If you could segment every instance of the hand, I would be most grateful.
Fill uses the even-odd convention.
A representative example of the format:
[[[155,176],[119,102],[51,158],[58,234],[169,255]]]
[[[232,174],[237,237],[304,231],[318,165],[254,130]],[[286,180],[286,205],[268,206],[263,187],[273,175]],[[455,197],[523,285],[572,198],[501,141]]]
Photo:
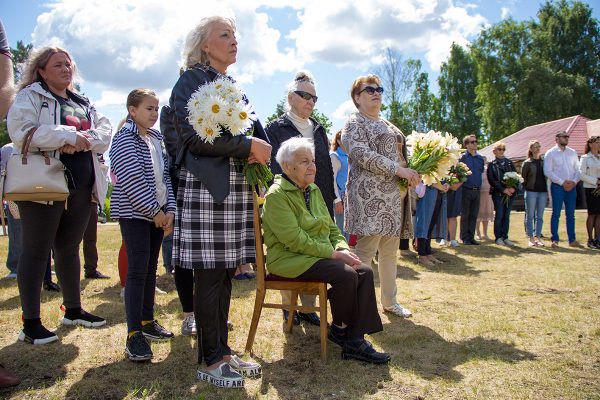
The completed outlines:
[[[166,222],[167,217],[163,211],[161,210],[154,216],[153,220],[155,224],[155,227],[159,228],[163,228]]]
[[[168,236],[173,233],[174,223],[173,225],[174,219],[174,214],[172,213],[167,213],[166,216],[166,224],[163,228],[164,232],[164,236]]]
[[[74,154],[76,151],[76,147],[69,144],[65,144],[65,145],[58,149],[61,154]]]
[[[248,160],[250,162],[251,158],[254,162],[266,165],[270,161],[271,153],[272,146],[265,141],[259,138],[253,137],[252,138],[250,153]]]
[[[563,184],[563,188],[567,191],[568,191],[572,190],[575,185],[575,183],[573,181],[569,180],[565,180]]]
[[[335,250],[333,253],[331,258],[343,261],[347,265],[355,269],[362,265],[361,260],[353,253],[348,250],[339,250],[341,251]]]
[[[503,193],[508,196],[512,196],[513,193],[511,192],[510,188],[507,188],[503,190]]]
[[[89,150],[91,148],[91,144],[87,137],[86,138],[87,133],[77,131],[76,134],[77,135],[76,142],[74,146],[76,152]]]
[[[508,188],[508,189],[510,192],[512,196],[516,191],[516,189],[511,187],[512,188]]]
[[[343,206],[343,202],[341,201],[335,204],[335,214],[343,214],[344,210]]]
[[[419,174],[414,170],[409,168],[405,168],[399,167],[396,172],[396,176],[407,179],[409,186],[413,187],[417,185],[421,180],[421,178]]]
[[[449,189],[449,185],[445,183],[444,184],[438,183],[437,182],[434,186],[436,189],[444,193],[446,193]]]
[[[457,190],[462,186],[463,182],[460,182],[456,183],[450,186],[450,190],[455,191]]]

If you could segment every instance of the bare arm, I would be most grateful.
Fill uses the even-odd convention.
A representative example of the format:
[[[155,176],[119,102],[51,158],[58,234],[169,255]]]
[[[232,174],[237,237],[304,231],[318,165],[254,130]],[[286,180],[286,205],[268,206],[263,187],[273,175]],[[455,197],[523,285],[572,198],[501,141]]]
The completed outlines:
[[[0,53],[0,119],[3,119],[6,115],[14,97],[15,90],[14,85],[12,62],[10,58]]]

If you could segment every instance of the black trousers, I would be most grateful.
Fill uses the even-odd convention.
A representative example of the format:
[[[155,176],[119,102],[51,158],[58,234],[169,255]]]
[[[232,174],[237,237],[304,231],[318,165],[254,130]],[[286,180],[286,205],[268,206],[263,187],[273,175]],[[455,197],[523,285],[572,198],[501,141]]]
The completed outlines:
[[[194,308],[199,347],[198,364],[205,362],[207,366],[217,363],[226,355],[231,355],[231,350],[228,345],[228,330],[227,323],[230,304],[232,285],[232,279],[235,273],[235,268],[228,269],[197,269],[193,271],[195,285]]]
[[[128,266],[124,298],[128,332],[142,330],[142,321],[154,319],[154,307],[157,264],[164,231],[160,228],[155,227],[154,222],[131,218],[119,220],[122,237],[126,247],[128,262]]]
[[[182,268],[178,266],[174,266],[174,273],[175,283],[178,295],[182,308],[183,312],[193,312],[194,308],[194,270],[192,269]]]
[[[80,268],[79,247],[88,221],[91,198],[91,189],[72,189],[67,200],[68,207],[66,210],[64,201],[55,202],[50,205],[26,201],[16,202],[21,217],[22,235],[22,252],[19,260],[17,278],[24,319],[40,318],[41,289],[51,250],[54,250],[55,268],[63,297],[63,305],[68,308],[77,308],[81,306],[80,299]]]
[[[87,271],[95,271],[97,268],[98,259],[97,242],[98,204],[93,201],[90,206],[89,218],[88,220],[86,229],[84,233],[83,240],[84,269]]]
[[[473,241],[475,235],[477,219],[480,203],[480,191],[462,187],[462,197],[460,227],[460,237],[463,242]]]
[[[345,323],[348,327],[347,334],[354,338],[382,331],[383,327],[377,308],[372,268],[362,265],[356,270],[339,260],[323,259],[314,264],[306,271],[298,277],[298,279],[317,280],[329,283],[331,287],[328,291],[328,298],[330,303],[333,320],[333,324],[340,326]]]

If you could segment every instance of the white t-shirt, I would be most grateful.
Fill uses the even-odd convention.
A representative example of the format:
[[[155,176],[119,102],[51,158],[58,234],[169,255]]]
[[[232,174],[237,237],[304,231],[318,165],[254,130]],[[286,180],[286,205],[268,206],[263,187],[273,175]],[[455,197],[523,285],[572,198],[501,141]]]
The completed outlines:
[[[162,147],[160,141],[155,138],[148,135],[141,135],[141,136],[149,147],[153,167],[156,189],[156,199],[161,207],[167,203],[167,188],[163,178],[164,168],[164,162],[162,152]]]

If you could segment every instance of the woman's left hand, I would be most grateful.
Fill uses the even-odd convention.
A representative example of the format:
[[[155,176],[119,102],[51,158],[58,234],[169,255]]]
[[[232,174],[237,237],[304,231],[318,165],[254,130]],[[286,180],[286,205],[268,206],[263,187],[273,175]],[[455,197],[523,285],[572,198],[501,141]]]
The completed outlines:
[[[337,259],[342,261],[346,264],[355,269],[357,268],[362,264],[361,261],[356,254],[353,253],[348,250],[344,249],[345,250],[339,250],[334,251],[332,255],[332,259]]]
[[[58,149],[61,154],[73,154],[77,151],[75,147],[69,144],[66,144],[64,145]]]
[[[165,222],[162,227],[164,231],[164,236],[168,236],[169,235],[173,232],[174,224],[173,225],[174,219],[174,214],[172,213],[167,213],[166,215]]]

